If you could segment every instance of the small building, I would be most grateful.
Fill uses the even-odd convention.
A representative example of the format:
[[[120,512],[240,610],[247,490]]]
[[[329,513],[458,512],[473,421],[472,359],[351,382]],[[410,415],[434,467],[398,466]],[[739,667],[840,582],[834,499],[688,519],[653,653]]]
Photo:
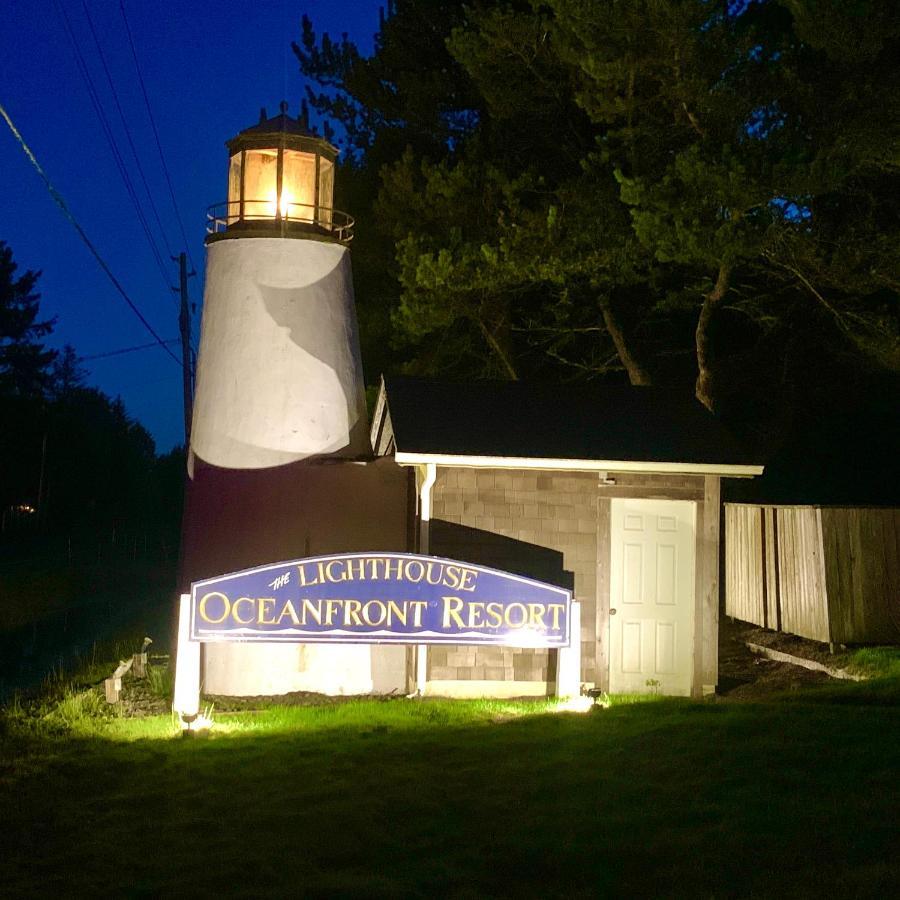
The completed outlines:
[[[607,691],[697,696],[714,691],[718,678],[720,487],[722,477],[747,478],[762,474],[763,466],[744,452],[706,409],[693,399],[655,388],[620,386],[584,388],[515,382],[454,382],[391,376],[382,382],[371,427],[374,452],[416,472],[416,551],[492,566],[572,589],[581,606],[581,682]],[[425,693],[449,696],[540,696],[553,693],[557,650],[440,646],[425,649]]]
[[[572,602],[563,643],[538,643],[531,618],[526,642],[456,644],[468,635],[420,628],[398,644],[370,623],[344,622],[325,643],[299,620],[284,640],[272,640],[264,604],[282,602],[268,595],[297,588],[298,572],[277,574],[252,598],[208,591],[229,605],[216,626],[242,604],[259,603],[257,616],[226,636],[181,630],[191,611],[179,601],[179,641],[192,642],[190,696],[195,707],[200,687],[211,694],[276,695],[300,690],[336,694],[416,692],[457,696],[541,696],[586,684],[613,691],[697,695],[714,690],[717,680],[720,484],[722,477],[748,478],[763,472],[693,399],[650,388],[557,386],[388,378],[382,386],[369,430],[350,264],[353,219],[332,206],[337,149],[282,107],[280,114],[245,129],[228,142],[227,200],[209,209],[206,285],[190,443],[180,573],[183,596],[199,584],[336,554],[417,554],[446,557],[491,569],[521,584],[530,579]],[[331,602],[359,602],[344,595]]]

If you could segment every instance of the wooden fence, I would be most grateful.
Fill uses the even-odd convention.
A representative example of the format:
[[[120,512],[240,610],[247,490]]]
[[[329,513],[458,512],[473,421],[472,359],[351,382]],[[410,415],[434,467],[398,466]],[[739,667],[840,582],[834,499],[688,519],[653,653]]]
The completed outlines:
[[[888,643],[900,640],[900,509],[792,506],[788,507],[725,504],[725,566],[726,614],[742,621],[828,643]]]

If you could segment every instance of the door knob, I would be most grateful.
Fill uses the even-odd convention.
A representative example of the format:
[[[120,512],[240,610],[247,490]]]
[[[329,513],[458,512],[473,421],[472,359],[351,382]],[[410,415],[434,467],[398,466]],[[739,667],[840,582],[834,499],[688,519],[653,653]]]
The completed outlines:
[[[609,611],[610,616],[611,615],[615,615],[616,614],[616,610],[615,608],[611,608]]]

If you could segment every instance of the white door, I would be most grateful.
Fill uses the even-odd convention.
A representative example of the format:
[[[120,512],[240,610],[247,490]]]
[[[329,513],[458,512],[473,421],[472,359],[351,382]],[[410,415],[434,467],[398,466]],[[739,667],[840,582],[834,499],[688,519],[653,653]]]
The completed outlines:
[[[692,680],[694,608],[695,503],[685,501],[612,499],[611,504],[610,646],[610,691],[618,693],[657,693],[671,695],[690,695]]]

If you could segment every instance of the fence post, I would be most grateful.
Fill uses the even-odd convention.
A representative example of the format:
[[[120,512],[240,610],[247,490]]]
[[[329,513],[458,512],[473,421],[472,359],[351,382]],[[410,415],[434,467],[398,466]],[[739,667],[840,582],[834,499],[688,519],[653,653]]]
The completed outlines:
[[[133,658],[127,661],[120,662],[118,666],[112,675],[104,681],[105,694],[107,702],[111,704],[118,702],[120,698],[122,687],[122,677],[131,669],[133,662]]]
[[[104,682],[105,696],[107,703],[113,704],[119,701],[121,689],[121,679],[119,678],[109,677]]]

